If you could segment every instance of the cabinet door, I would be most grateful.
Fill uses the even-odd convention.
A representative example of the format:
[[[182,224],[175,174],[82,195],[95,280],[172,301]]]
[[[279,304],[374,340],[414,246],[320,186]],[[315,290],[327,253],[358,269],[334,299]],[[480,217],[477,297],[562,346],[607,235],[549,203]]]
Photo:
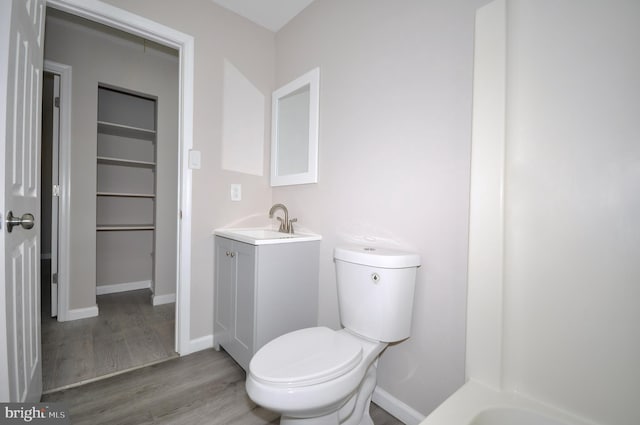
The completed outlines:
[[[236,350],[234,358],[241,366],[247,370],[250,360],[254,353],[254,336],[255,328],[254,324],[255,310],[255,294],[256,268],[255,264],[256,258],[255,247],[248,244],[236,242],[234,245],[235,251],[235,270],[236,274],[235,285],[235,297],[234,301],[235,325],[233,336],[233,340]]]
[[[235,281],[234,270],[235,268],[234,261],[230,254],[233,252],[233,242],[225,238],[215,237],[215,290],[214,295],[215,299],[214,306],[214,342],[215,346],[224,345],[229,341],[233,326],[232,321],[233,315],[232,313],[233,299],[232,295],[234,291]]]

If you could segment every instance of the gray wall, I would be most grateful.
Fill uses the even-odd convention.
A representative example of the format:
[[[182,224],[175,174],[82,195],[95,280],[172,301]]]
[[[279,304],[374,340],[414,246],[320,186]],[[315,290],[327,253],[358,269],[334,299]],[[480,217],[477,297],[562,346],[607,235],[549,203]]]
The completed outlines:
[[[350,242],[398,246],[417,251],[423,260],[418,273],[411,338],[386,350],[380,362],[378,386],[423,414],[428,413],[464,382],[467,247],[474,14],[484,0],[403,1],[363,0],[323,0],[315,2],[277,34],[277,87],[317,66],[321,67],[319,184],[276,188],[272,199],[286,204],[299,223],[323,235],[320,270],[319,323],[337,328],[339,324],[332,249],[339,243]],[[377,242],[368,242],[365,238],[376,238]]]
[[[73,224],[70,229],[71,242],[70,261],[70,309],[90,307],[95,304],[96,270],[96,196],[97,86],[103,83],[158,96],[157,178],[158,190],[156,201],[156,237],[158,241],[156,257],[155,293],[159,295],[175,293],[177,182],[177,166],[178,62],[175,53],[113,30],[84,21],[49,9],[46,26],[45,59],[69,65],[73,67],[71,142],[71,198],[70,219]]]

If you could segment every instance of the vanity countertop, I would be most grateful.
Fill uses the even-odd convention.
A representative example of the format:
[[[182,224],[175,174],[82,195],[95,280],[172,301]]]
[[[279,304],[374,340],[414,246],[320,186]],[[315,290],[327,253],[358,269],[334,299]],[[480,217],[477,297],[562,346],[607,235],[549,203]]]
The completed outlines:
[[[213,234],[219,236],[253,245],[263,245],[289,243],[316,241],[323,239],[320,235],[309,233],[293,233],[295,234],[282,233],[269,228],[223,228],[214,230]]]

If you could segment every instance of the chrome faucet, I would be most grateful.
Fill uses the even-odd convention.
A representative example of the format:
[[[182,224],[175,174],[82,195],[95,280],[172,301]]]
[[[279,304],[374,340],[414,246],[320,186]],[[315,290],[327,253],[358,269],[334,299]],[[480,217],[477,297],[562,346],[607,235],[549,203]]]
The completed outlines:
[[[279,228],[279,232],[293,234],[294,232],[293,223],[297,222],[297,218],[289,219],[288,215],[288,211],[285,205],[279,203],[273,205],[269,211],[269,217],[273,219],[275,211],[279,209],[283,211],[284,215],[284,218],[280,217],[276,217],[280,224]]]

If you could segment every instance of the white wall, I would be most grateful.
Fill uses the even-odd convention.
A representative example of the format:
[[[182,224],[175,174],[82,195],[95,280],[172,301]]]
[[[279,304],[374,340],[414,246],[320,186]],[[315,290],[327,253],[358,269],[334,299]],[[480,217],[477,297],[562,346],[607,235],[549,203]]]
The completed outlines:
[[[206,337],[213,334],[213,243],[212,230],[249,216],[260,215],[266,218],[271,202],[271,193],[267,176],[258,176],[222,169],[222,148],[224,96],[224,63],[225,59],[234,67],[265,96],[265,115],[264,138],[268,137],[270,130],[270,95],[273,89],[274,73],[274,34],[216,5],[211,0],[186,0],[178,2],[174,0],[106,0],[106,2],[193,36],[195,40],[194,149],[202,152],[202,169],[193,171],[193,199],[191,261],[191,340]],[[242,183],[242,202],[232,202],[229,196],[231,183]],[[268,143],[256,139],[255,144],[264,143],[264,170],[268,170]]]
[[[126,37],[113,30],[86,26],[87,21],[51,9],[47,18],[45,45],[45,59],[72,66],[73,70],[70,150],[71,154],[70,239],[69,307],[73,310],[95,306],[96,282],[96,204],[97,104],[98,84],[101,83],[158,96],[157,181],[159,188],[156,199],[156,236],[159,248],[156,252],[157,272],[155,278],[155,293],[161,295],[175,293],[176,210],[177,200],[177,162],[178,66],[177,55],[157,46],[147,45],[137,37]]]
[[[640,222],[640,44],[640,2],[633,0],[595,2],[544,0],[513,0],[508,3],[508,46],[506,222],[506,251],[505,382],[507,387],[584,416],[604,425],[630,425],[639,423],[640,341]]]
[[[417,411],[426,415],[464,382],[466,279],[474,12],[485,1],[445,0],[438,1],[324,0],[315,2],[277,33],[276,85],[281,86],[316,66],[320,66],[320,131],[319,184],[274,188],[274,201],[286,204],[292,217],[298,217],[298,225],[322,233],[319,322],[337,329],[339,325],[332,248],[346,241],[363,242],[363,237],[376,237],[380,242],[414,250],[422,256],[422,266],[418,272],[412,335],[410,339],[387,349],[380,362],[378,386]]]

